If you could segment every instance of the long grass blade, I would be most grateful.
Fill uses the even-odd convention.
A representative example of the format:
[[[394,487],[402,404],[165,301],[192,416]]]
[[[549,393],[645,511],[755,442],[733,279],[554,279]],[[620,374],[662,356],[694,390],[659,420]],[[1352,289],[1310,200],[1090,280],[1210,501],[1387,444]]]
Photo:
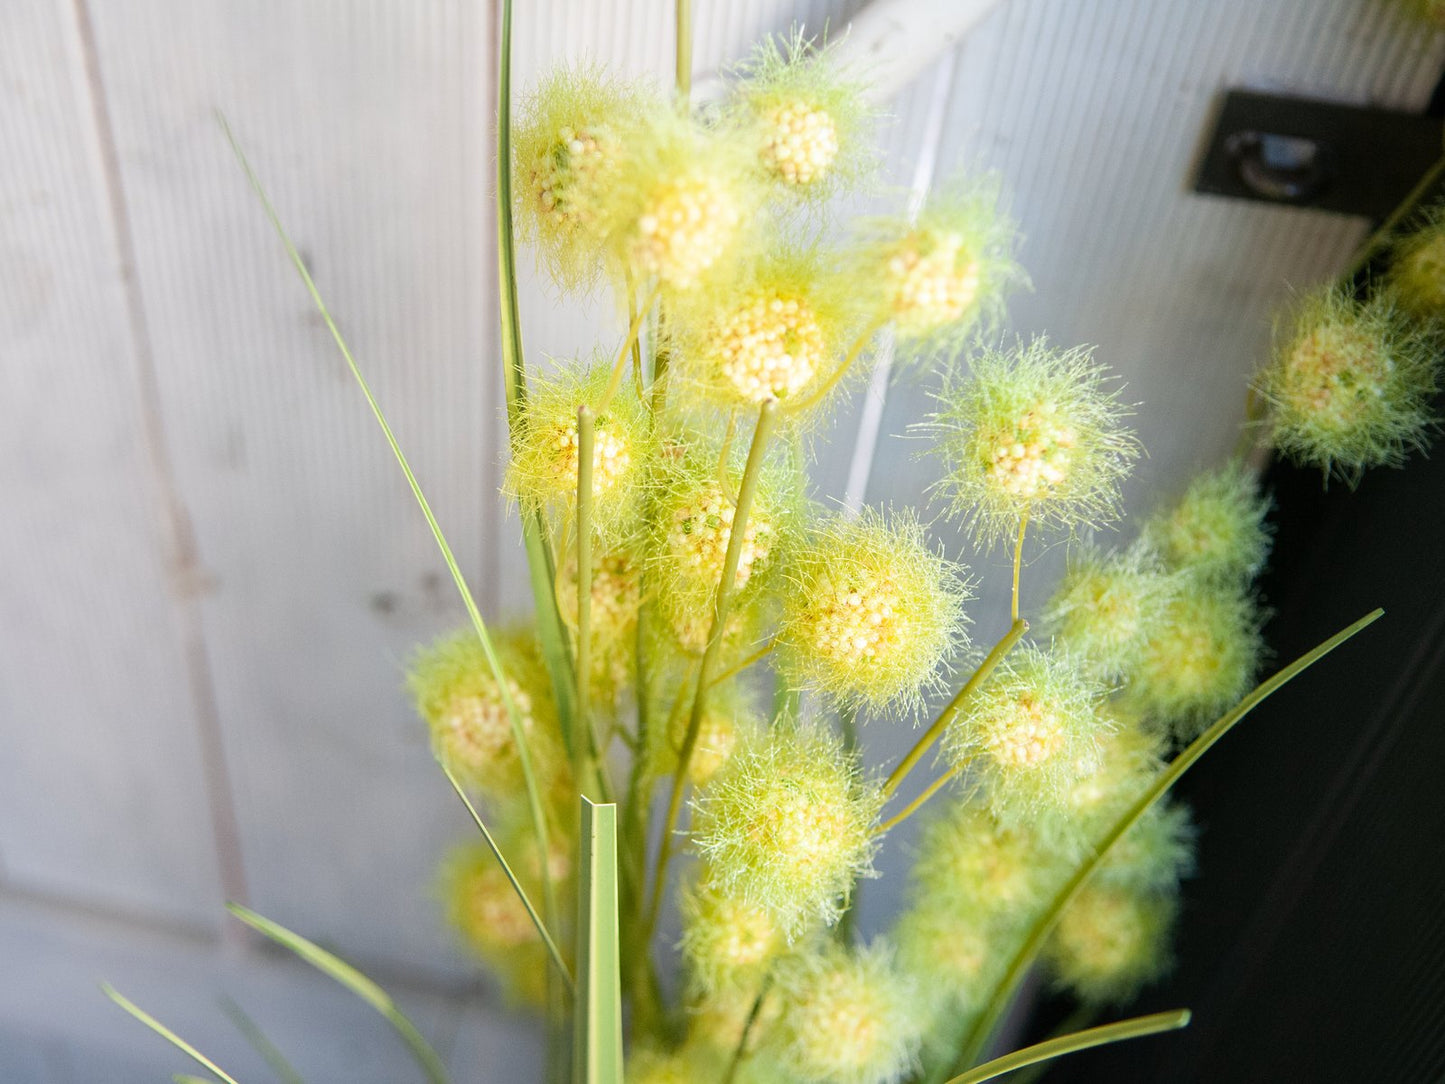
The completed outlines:
[[[1063,911],[1121,837],[1211,748],[1263,700],[1383,615],[1384,610],[1376,609],[1290,663],[1252,690],[1237,705],[1209,727],[1165,768],[1151,786],[1123,813],[1052,900],[1015,955],[983,1013],[968,1034],[961,1047],[959,1062],[965,1068],[979,1056],[1013,997],[1016,990]],[[931,1076],[932,1080],[943,1080],[946,1069]]]
[[[574,1084],[620,1084],[622,1077],[622,1036],[616,824],[616,804],[597,804],[581,797],[578,959],[579,1001],[575,1009]]]
[[[236,1080],[221,1069],[197,1049],[136,1005],[109,984],[105,983],[100,987],[106,996],[136,1019],[157,1033],[211,1072],[227,1084],[237,1084]]]
[[[216,1084],[211,1078],[205,1078],[196,1076],[189,1074],[175,1074],[171,1077],[174,1084]]]
[[[222,1010],[247,1041],[266,1062],[281,1084],[304,1084],[303,1079],[281,1052],[269,1039],[255,1021],[232,999],[225,997],[220,1002]]]
[[[466,808],[523,904],[533,924],[544,943],[557,969],[565,981],[569,993],[575,993],[575,984],[571,971],[567,966],[554,940],[484,822],[455,776],[446,765],[442,764],[441,769]]]
[[[414,1025],[401,1011],[385,990],[359,970],[318,945],[253,911],[239,904],[227,903],[227,910],[250,927],[293,953],[346,988],[381,1014],[406,1042],[431,1084],[449,1084],[448,1074],[440,1058]]]
[[[251,186],[362,392],[418,503],[451,575],[481,644],[509,719],[513,739],[526,785],[533,824],[541,855],[549,853],[546,822],[520,714],[501,663],[471,591],[435,516],[382,410],[331,315],[296,247],[281,222],[265,190],[225,119],[218,114],[219,123]],[[552,915],[550,878],[544,864],[542,876],[548,904],[548,913]]]
[[[526,423],[525,411],[527,387],[517,288],[515,232],[513,217],[511,154],[511,81],[512,1],[502,0],[499,55],[496,174],[499,310],[504,381],[510,442],[514,445]],[[551,679],[563,737],[569,756],[578,757],[584,737],[576,727],[575,689],[567,633],[557,609],[555,591],[556,557],[551,553],[540,511],[523,509],[522,530],[542,654]]]
[[[1187,1008],[1153,1014],[1088,1029],[1048,1040],[1006,1055],[952,1078],[947,1084],[981,1084],[1011,1071],[1089,1048],[1179,1029],[1188,1025],[1191,1015]]]

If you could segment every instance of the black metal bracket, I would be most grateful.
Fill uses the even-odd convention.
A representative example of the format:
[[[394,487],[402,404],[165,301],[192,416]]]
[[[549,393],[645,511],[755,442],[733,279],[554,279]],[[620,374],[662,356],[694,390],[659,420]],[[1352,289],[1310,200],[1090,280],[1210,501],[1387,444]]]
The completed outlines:
[[[1248,200],[1307,207],[1383,221],[1401,204],[1442,155],[1442,121],[1431,116],[1231,89],[1224,98],[1194,184],[1194,191]]]

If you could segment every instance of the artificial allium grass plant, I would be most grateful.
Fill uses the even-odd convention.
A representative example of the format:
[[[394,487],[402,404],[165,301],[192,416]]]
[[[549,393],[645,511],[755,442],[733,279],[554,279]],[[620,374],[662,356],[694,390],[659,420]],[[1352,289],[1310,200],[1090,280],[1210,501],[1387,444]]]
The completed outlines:
[[[1112,547],[1091,538],[1121,519],[1121,486],[1140,451],[1118,383],[1089,347],[997,342],[993,327],[1019,271],[994,181],[957,183],[914,216],[838,221],[833,200],[868,178],[868,113],[858,80],[802,34],[766,44],[734,73],[723,101],[702,109],[687,101],[686,4],[681,5],[678,94],[583,67],[549,75],[512,118],[504,21],[499,188],[503,340],[511,450],[505,488],[520,512],[536,606],[534,624],[491,635],[437,532],[473,621],[415,652],[407,680],[437,756],[483,833],[444,860],[438,886],[460,941],[516,1001],[547,1015],[554,1047],[575,1035],[574,1072],[587,1081],[618,1078],[625,1004],[628,1080],[873,1084],[974,1079],[1072,1049],[1184,1025],[1184,1010],[1101,1027],[982,1065],[994,1029],[1034,967],[1096,1014],[1123,1004],[1166,968],[1181,879],[1193,866],[1189,810],[1162,799],[1173,782],[1261,699],[1379,615],[1370,615],[1254,687],[1264,661],[1254,580],[1269,553],[1268,502],[1244,456],[1216,466]],[[1280,451],[1348,478],[1424,443],[1434,332],[1408,316],[1438,299],[1433,248],[1415,241],[1402,247],[1397,290],[1361,303],[1335,289],[1303,303],[1257,383],[1253,420]],[[1013,559],[1011,628],[995,645],[970,646],[971,579],[911,509],[832,510],[809,498],[804,466],[822,416],[873,364],[883,332],[941,374],[935,412],[917,427],[935,442],[943,517]],[[512,218],[559,289],[610,289],[626,333],[542,375],[525,355],[516,316]],[[863,944],[846,918],[892,827],[927,807],[902,910],[883,934]],[[1019,612],[1025,538],[1071,543],[1067,573],[1039,615]],[[913,749],[885,773],[863,763],[854,734],[858,717],[919,730]],[[616,867],[602,866],[596,814],[579,834],[578,799],[616,810]],[[676,893],[681,942],[658,932],[668,893]]]

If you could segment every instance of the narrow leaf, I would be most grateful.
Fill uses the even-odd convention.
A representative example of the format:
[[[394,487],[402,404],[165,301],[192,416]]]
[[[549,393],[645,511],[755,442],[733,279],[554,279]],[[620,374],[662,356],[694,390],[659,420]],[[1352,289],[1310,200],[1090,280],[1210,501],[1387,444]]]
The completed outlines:
[[[495,840],[457,779],[445,764],[441,764],[442,771],[465,806],[524,906],[539,935],[543,941],[556,967],[564,979],[569,993],[575,993],[574,979],[559,951],[555,942]]]
[[[1016,1069],[1094,1047],[1179,1029],[1188,1025],[1191,1013],[1186,1008],[1144,1016],[1097,1027],[1055,1038],[1027,1047],[986,1063],[951,1079],[947,1084],[980,1084]]]
[[[254,1020],[232,999],[225,997],[220,1002],[222,1010],[250,1044],[261,1056],[282,1084],[304,1084],[303,1079],[281,1052],[269,1039]]]
[[[432,1084],[448,1084],[448,1076],[442,1061],[413,1024],[400,1010],[389,995],[376,983],[356,968],[319,946],[282,926],[239,904],[229,902],[226,907],[233,915],[252,928],[295,954],[303,960],[344,986],[386,1018],[407,1044]]]
[[[282,224],[261,183],[223,116],[218,115],[219,123],[252,188],[299,275],[373,413],[417,501],[451,575],[481,644],[509,719],[512,736],[526,785],[533,825],[541,855],[549,853],[546,822],[520,715],[504,671],[478,607],[442,530],[387,420],[343,337],[336,325],[296,247]],[[550,879],[544,864],[543,883],[550,900]]]
[[[171,1043],[214,1074],[227,1084],[237,1084],[234,1078],[223,1071],[212,1061],[187,1042],[158,1021],[121,994],[111,984],[105,983],[100,987],[106,996],[131,1015]]]
[[[978,1057],[1013,997],[1016,990],[1067,905],[1110,852],[1115,843],[1211,748],[1263,700],[1383,615],[1384,611],[1378,608],[1320,644],[1264,681],[1177,755],[1152,784],[1119,818],[1055,896],[1015,955],[983,1013],[968,1034],[961,1047],[959,1062],[965,1066]],[[943,1080],[943,1074],[936,1071],[930,1079]]]
[[[574,1084],[620,1084],[622,1077],[622,1043],[616,826],[616,804],[595,804],[583,795],[581,799],[578,958],[579,1002],[575,1009]]]

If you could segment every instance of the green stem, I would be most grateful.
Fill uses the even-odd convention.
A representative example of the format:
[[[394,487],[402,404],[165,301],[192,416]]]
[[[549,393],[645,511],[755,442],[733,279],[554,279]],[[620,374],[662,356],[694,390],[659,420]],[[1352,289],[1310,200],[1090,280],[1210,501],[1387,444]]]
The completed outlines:
[[[942,735],[953,718],[976,689],[982,684],[1028,629],[1028,622],[1016,619],[1004,637],[997,642],[974,673],[940,714],[935,721],[885,781],[883,790],[885,797],[891,796],[908,774]]]
[[[1232,709],[1203,732],[1162,771],[1151,786],[1124,812],[1054,897],[1016,953],[984,1010],[964,1041],[957,1064],[968,1065],[978,1057],[1011,1002],[1015,992],[1065,908],[1123,835],[1217,742],[1262,701],[1320,659],[1381,617],[1384,611],[1377,609],[1306,653],[1257,686]]]
[[[772,973],[771,968],[764,976],[758,993],[751,1007],[738,1041],[730,1059],[722,1084],[732,1084],[743,1059],[746,1057],[748,1041],[760,1015],[762,1007],[771,989]]]
[[[595,429],[593,411],[584,404],[578,408],[578,480],[576,505],[577,619],[575,677],[577,716],[580,725],[588,735],[592,734],[590,705],[591,641],[590,633],[592,580],[592,523]],[[602,754],[593,739],[593,757]],[[583,777],[579,772],[577,778],[580,784]]]
[[[633,346],[637,343],[641,328],[657,296],[659,287],[654,286],[632,317],[623,343],[617,354],[608,383],[596,407],[597,415],[603,414],[620,388],[632,354]]]
[[[692,11],[691,0],[676,0],[675,8],[676,16],[676,47],[675,72],[676,92],[680,104],[685,110],[690,99],[692,68]]]
[[[752,666],[765,657],[773,650],[774,641],[769,640],[764,646],[730,667],[722,673],[711,679],[709,688],[713,688],[718,686]]]
[[[914,813],[949,782],[959,774],[960,767],[955,765],[932,783],[897,815],[873,829],[873,834],[881,836],[904,821]]]
[[[820,404],[840,382],[877,332],[887,323],[886,319],[876,321],[865,329],[853,345],[837,369],[812,393],[803,400],[789,404],[788,413],[800,413]]]
[[[1191,1014],[1186,1008],[1139,1017],[1093,1028],[1041,1042],[996,1059],[951,1079],[946,1084],[981,1084],[1016,1069],[1094,1047],[1179,1029],[1189,1025]]]
[[[1019,604],[1020,578],[1023,546],[1028,520],[1028,515],[1026,511],[1021,517],[1014,555],[1012,575],[1011,620],[1016,625],[1019,621],[1020,608]]]
[[[712,668],[722,644],[751,506],[760,480],[767,447],[776,421],[777,400],[770,398],[763,403],[740,485],[721,576],[715,593],[714,612],[709,637],[699,667],[689,723],[673,778],[653,889],[645,928],[650,936],[656,922],[675,830],[679,814],[689,766],[699,735]]]

